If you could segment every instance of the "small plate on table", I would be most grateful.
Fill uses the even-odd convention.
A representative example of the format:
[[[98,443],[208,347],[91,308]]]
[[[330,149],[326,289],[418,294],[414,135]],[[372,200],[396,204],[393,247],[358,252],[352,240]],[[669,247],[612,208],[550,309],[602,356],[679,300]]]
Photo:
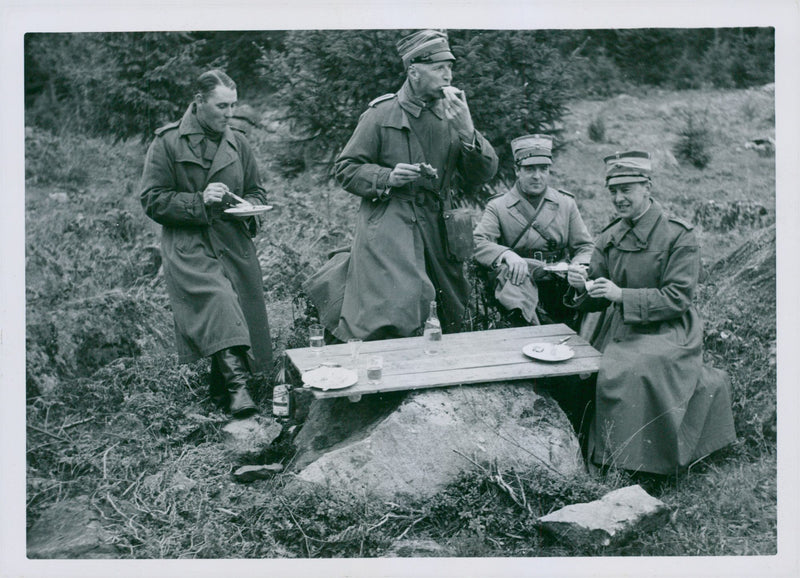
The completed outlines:
[[[574,350],[570,347],[564,344],[544,343],[539,342],[537,343],[529,343],[523,347],[522,351],[526,356],[540,361],[555,362],[564,361],[572,358],[575,354]]]
[[[306,372],[302,374],[302,381],[309,387],[319,389],[323,391],[334,389],[342,389],[355,385],[358,381],[358,374],[355,370],[334,366],[326,366],[322,366]]]
[[[244,205],[242,206],[237,206],[229,208],[224,211],[227,214],[238,216],[254,216],[262,214],[272,209],[274,207],[270,205]]]

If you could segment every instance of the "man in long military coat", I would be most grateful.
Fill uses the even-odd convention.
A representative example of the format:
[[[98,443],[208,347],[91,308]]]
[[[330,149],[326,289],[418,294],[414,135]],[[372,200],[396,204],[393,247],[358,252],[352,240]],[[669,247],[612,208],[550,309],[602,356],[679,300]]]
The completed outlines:
[[[589,264],[593,249],[592,239],[582,219],[573,195],[563,190],[557,190],[549,186],[550,168],[552,161],[552,136],[536,134],[516,138],[511,143],[517,181],[506,194],[493,198],[488,204],[474,233],[475,245],[475,260],[492,271],[495,285],[492,289],[499,303],[509,311],[508,318],[513,325],[538,324],[542,322],[572,322],[574,310],[564,307],[562,301],[568,285],[557,274],[544,270],[546,263],[568,262],[576,264]]]
[[[453,177],[456,172],[474,187],[493,178],[497,168],[497,157],[491,144],[474,128],[469,108],[462,94],[451,88],[453,57],[445,33],[423,29],[404,38],[397,45],[407,72],[407,80],[398,92],[375,99],[361,117],[354,133],[335,162],[335,177],[345,190],[362,198],[343,293],[338,300],[341,310],[331,315],[321,312],[322,319],[332,319],[329,328],[338,339],[351,338],[374,339],[409,336],[420,330],[428,314],[430,301],[436,300],[444,332],[456,332],[461,327],[469,292],[462,261],[449,258],[446,250],[442,211],[450,201]],[[316,299],[321,309],[337,299],[335,295]],[[310,294],[319,294],[312,286]]]
[[[147,154],[141,184],[141,201],[147,215],[162,226],[162,249],[165,280],[173,311],[179,362],[188,363],[210,355],[212,359],[212,395],[227,404],[235,417],[243,417],[257,409],[247,391],[246,382],[251,373],[268,371],[271,363],[272,351],[260,266],[251,237],[256,231],[257,223],[254,217],[240,218],[224,213],[231,192],[256,205],[266,203],[266,193],[260,184],[257,165],[252,151],[242,132],[228,126],[237,100],[236,86],[224,72],[214,70],[199,76],[196,98],[180,120],[158,129]]]
[[[588,458],[596,465],[657,474],[673,474],[710,453],[735,441],[728,375],[703,363],[703,322],[692,302],[700,271],[699,246],[691,224],[668,215],[651,196],[651,164],[648,152],[631,151],[606,157],[606,183],[619,216],[601,232],[596,242],[589,269],[572,267],[567,276],[572,289],[566,301],[586,311],[604,310],[603,318],[591,343],[604,354],[597,377],[595,418],[589,437]]]

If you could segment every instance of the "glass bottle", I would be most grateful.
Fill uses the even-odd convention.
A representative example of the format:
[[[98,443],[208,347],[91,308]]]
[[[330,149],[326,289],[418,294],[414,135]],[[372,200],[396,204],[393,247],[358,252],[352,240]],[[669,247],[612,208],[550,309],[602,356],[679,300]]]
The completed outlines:
[[[288,378],[288,373],[286,365],[286,357],[285,353],[281,358],[279,369],[275,377],[273,389],[273,393],[272,412],[275,417],[288,417],[290,414],[291,388]]]
[[[431,355],[436,354],[441,350],[442,330],[440,320],[438,319],[436,301],[431,301],[430,306],[429,315],[425,323],[423,336],[425,346],[424,350],[426,354]]]

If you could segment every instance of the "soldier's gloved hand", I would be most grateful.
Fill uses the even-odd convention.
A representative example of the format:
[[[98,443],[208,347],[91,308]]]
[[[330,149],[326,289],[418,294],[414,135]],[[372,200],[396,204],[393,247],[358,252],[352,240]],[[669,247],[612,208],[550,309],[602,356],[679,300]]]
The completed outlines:
[[[443,91],[444,95],[443,103],[446,118],[451,121],[458,134],[463,143],[471,144],[474,137],[475,130],[468,105],[463,91],[447,87],[448,89]]]
[[[570,264],[567,273],[567,280],[570,286],[576,288],[580,292],[585,291],[585,282],[588,277],[588,269],[585,265],[579,264]]]
[[[420,167],[412,164],[399,163],[392,169],[387,183],[389,187],[401,187],[420,178]]]
[[[222,202],[223,198],[229,191],[228,187],[224,183],[218,182],[211,182],[203,192],[203,201],[206,206]]]
[[[508,250],[500,256],[500,263],[505,263],[509,269],[509,278],[513,285],[520,285],[529,274],[528,263],[521,257],[511,250]]]
[[[622,302],[622,290],[612,280],[601,277],[596,279],[589,290],[589,295],[594,298],[604,298],[613,302]]]

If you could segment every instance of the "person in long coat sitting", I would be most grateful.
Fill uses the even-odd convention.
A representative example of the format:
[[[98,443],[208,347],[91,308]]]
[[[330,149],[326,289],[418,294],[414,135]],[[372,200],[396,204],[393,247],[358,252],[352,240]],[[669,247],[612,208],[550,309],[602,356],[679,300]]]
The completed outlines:
[[[260,267],[252,237],[258,225],[255,216],[239,217],[225,213],[225,208],[240,203],[231,193],[254,205],[266,204],[266,192],[261,186],[253,152],[242,132],[229,126],[237,100],[236,84],[223,71],[211,70],[199,76],[194,100],[180,120],[158,129],[146,157],[141,186],[141,202],[147,215],[162,226],[162,250],[165,281],[174,316],[179,361],[186,363],[211,356],[211,396],[227,407],[234,417],[246,417],[257,409],[247,390],[247,382],[253,372],[265,372],[270,369],[272,349]]]
[[[588,459],[596,465],[657,474],[673,474],[699,459],[735,441],[728,374],[702,363],[703,323],[692,302],[701,266],[698,242],[690,224],[667,215],[651,195],[651,160],[647,152],[631,151],[606,157],[606,185],[619,216],[599,234],[589,268],[571,265],[567,279],[572,288],[564,300],[586,311],[606,310],[591,343],[604,354],[597,378],[595,417],[588,439]]]

